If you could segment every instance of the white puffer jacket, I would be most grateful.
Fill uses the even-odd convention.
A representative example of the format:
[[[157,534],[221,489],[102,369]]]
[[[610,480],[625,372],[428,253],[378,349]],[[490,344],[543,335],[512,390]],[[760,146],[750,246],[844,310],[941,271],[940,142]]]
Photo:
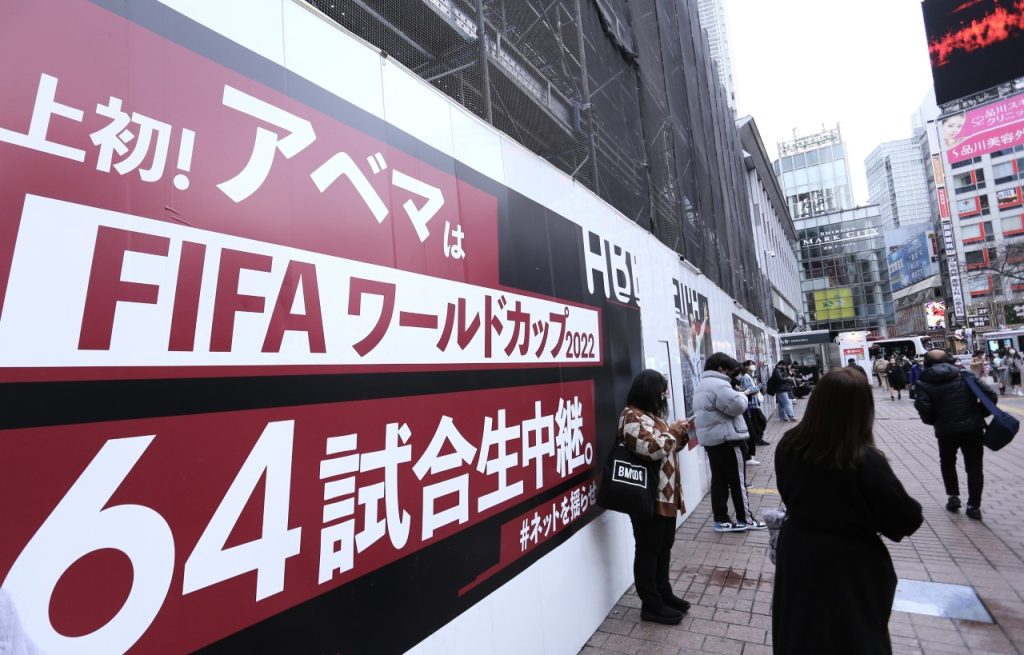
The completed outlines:
[[[733,389],[729,377],[721,373],[713,371],[704,371],[694,396],[694,407],[696,432],[700,445],[707,447],[716,446],[728,442],[746,440],[749,434],[743,414],[749,404],[745,394]]]

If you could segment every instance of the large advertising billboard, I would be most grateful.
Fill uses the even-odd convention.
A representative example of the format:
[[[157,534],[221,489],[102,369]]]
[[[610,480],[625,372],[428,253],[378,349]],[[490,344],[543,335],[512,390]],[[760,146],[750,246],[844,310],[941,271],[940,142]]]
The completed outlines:
[[[946,329],[946,304],[944,300],[935,300],[925,303],[924,307],[926,319],[926,326],[928,330],[942,330]]]
[[[1024,7],[1019,0],[926,0],[922,5],[937,102],[943,104],[1024,75]]]
[[[856,317],[852,288],[848,287],[814,291],[815,320],[819,321],[850,318]]]
[[[1019,94],[947,117],[941,121],[940,136],[949,163],[954,164],[978,156],[1012,148],[1018,145],[1024,144],[1024,94]]]
[[[888,252],[887,258],[892,291],[898,291],[939,273],[934,234],[930,231],[914,233],[913,227],[904,230],[896,229],[885,232]]]
[[[614,438],[618,409],[643,359],[635,258],[626,249],[396,127],[383,113],[409,103],[402,94],[387,99],[378,54],[366,50],[379,75],[331,50],[289,54],[321,58],[380,111],[356,105],[153,0],[2,3],[4,98],[0,106],[0,374],[6,407],[0,422],[0,582],[31,639],[46,653],[386,653],[405,652],[537,562],[597,516],[595,475]],[[437,115],[414,109],[452,135],[452,113],[444,103]],[[289,23],[321,19],[296,3],[284,3]],[[518,171],[562,180],[533,158]],[[497,156],[481,155],[480,166],[502,170],[504,160]]]

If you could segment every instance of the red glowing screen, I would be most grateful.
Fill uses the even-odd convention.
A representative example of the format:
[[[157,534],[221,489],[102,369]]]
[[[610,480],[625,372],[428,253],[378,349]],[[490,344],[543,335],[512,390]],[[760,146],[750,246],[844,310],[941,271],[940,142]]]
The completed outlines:
[[[923,5],[924,17],[937,100],[941,104],[996,86],[1001,83],[1024,75],[1024,0],[927,0]]]

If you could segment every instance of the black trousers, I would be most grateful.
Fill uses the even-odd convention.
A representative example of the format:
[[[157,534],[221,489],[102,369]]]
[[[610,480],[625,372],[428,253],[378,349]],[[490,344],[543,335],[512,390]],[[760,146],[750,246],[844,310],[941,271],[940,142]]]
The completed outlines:
[[[752,518],[745,483],[745,470],[743,450],[738,442],[728,442],[724,444],[705,448],[708,457],[711,473],[711,503],[715,522],[722,523],[730,521],[727,501],[731,494],[737,522],[746,522],[748,518]]]
[[[676,528],[675,518],[657,516],[647,519],[640,519],[631,516],[635,544],[634,565],[634,579],[636,591],[641,600],[643,609],[658,612],[667,608],[662,597],[673,593],[669,579],[669,569],[672,547],[674,543]]]
[[[967,476],[968,497],[967,504],[974,507],[980,507],[984,481],[983,468],[983,436],[979,434],[967,436],[948,436],[939,438],[938,443],[941,472],[947,496],[960,496],[958,477],[956,467],[957,451],[962,452]]]
[[[764,427],[761,423],[759,418],[754,412],[760,412],[759,409],[750,408],[744,413],[744,418],[750,435],[746,442],[746,447],[743,459],[748,460],[756,456],[756,452],[757,442],[763,439]]]

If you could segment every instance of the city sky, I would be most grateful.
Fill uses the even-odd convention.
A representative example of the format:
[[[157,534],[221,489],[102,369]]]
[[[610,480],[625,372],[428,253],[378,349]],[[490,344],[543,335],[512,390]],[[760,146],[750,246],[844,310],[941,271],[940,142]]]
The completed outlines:
[[[792,137],[794,127],[803,134],[839,123],[847,145],[855,203],[864,205],[868,199],[864,160],[879,143],[911,137],[911,116],[923,102],[932,84],[920,0],[860,0],[856,2],[831,0],[725,0],[738,116],[753,115],[771,157],[777,157],[777,141]]]

